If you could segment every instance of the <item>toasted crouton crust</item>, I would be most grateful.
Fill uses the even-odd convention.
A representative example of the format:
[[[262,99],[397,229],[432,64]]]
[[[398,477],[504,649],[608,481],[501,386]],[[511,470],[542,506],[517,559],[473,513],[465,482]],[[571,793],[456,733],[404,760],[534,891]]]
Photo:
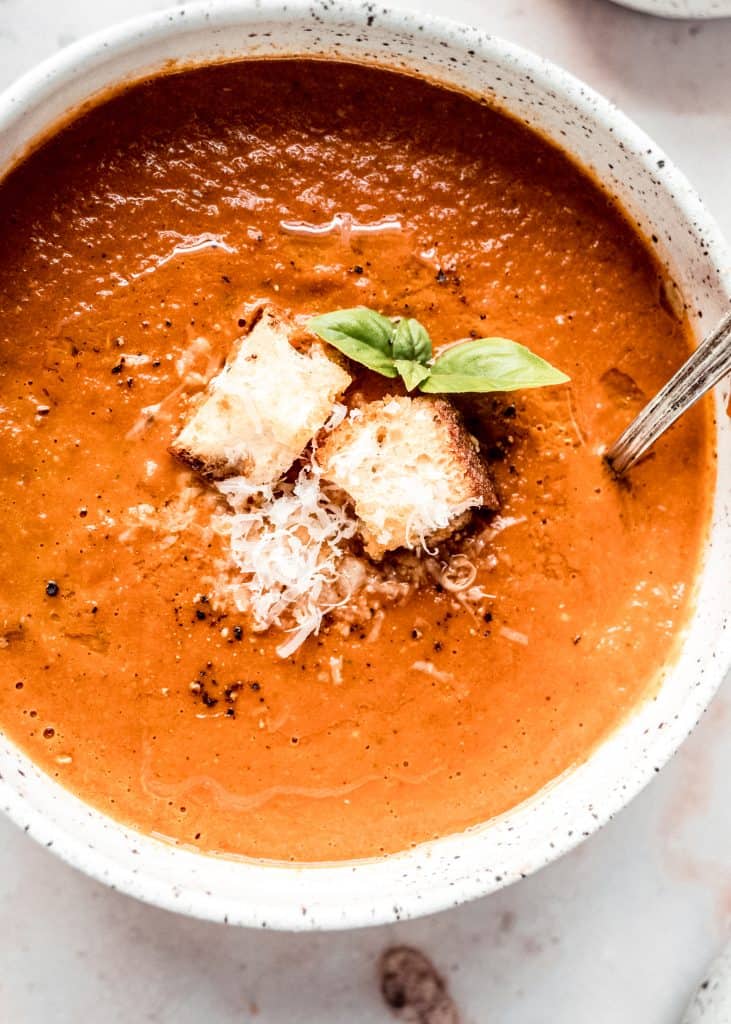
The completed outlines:
[[[299,342],[302,334],[284,316],[270,307],[265,307],[248,335],[237,342],[224,367],[209,383],[202,397],[169,449],[171,453],[207,478],[213,480],[235,475],[244,476],[254,484],[271,485],[286,472],[331,415],[334,403],[351,382],[351,377],[326,351],[320,340],[308,338],[305,346],[291,344],[290,339],[296,334]]]
[[[394,397],[372,402],[356,410],[327,438],[317,455],[325,478],[345,492],[354,504],[366,550],[371,557],[380,558],[386,551],[399,547],[416,547],[428,540],[443,539],[464,523],[465,513],[476,507],[498,508],[498,502],[490,477],[477,452],[474,440],[466,430],[457,411],[444,399],[421,396],[416,398]]]

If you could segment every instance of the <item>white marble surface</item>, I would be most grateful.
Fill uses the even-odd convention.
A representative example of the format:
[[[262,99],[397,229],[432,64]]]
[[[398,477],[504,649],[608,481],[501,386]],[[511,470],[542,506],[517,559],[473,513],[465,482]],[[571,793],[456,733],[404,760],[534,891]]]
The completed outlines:
[[[416,922],[346,934],[293,936],[235,930],[176,917],[113,893],[68,868],[0,819],[0,1021],[15,1024],[96,1022],[108,1024],[149,1021],[171,1024],[258,1022],[269,1024],[375,1024],[389,1020],[375,982],[375,961],[386,944],[403,941],[426,950],[447,975],[466,1024],[676,1024],[696,983],[731,926],[731,821],[726,784],[731,773],[731,678],[693,737],[665,771],[614,823],[566,858],[520,885],[461,909]],[[599,0],[402,0],[402,5],[442,13],[479,25],[553,58],[611,97],[657,139],[692,179],[727,235],[731,238],[731,22],[667,22],[634,13]],[[166,5],[151,0],[0,0],[0,88],[40,59],[83,34],[127,16]]]

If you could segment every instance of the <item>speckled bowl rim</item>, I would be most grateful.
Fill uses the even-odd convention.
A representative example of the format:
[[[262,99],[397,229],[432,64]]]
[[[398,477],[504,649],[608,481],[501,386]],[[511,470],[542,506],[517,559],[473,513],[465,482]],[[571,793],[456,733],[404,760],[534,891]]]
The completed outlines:
[[[0,735],[0,807],[29,834],[76,867],[108,885],[163,908],[225,923],[292,930],[350,928],[428,914],[490,893],[549,864],[600,827],[646,785],[691,730],[721,682],[731,658],[728,591],[722,581],[731,577],[731,480],[722,471],[698,606],[711,626],[692,650],[693,628],[672,671],[672,699],[666,721],[662,706],[671,682],[598,748],[590,759],[499,819],[390,857],[344,864],[287,866],[206,856],[130,830],[74,798]],[[53,124],[47,108],[63,103],[67,87],[83,81],[87,96],[109,60],[132,60],[147,47],[156,48],[155,67],[185,41],[186,33],[213,32],[221,37],[249,30],[235,52],[253,56],[317,51],[341,59],[374,59],[388,52],[388,65],[420,71],[417,54],[429,51],[429,76],[453,85],[495,66],[508,68],[530,95],[539,95],[567,116],[576,139],[589,138],[596,127],[609,150],[635,166],[648,190],[637,210],[637,222],[646,233],[653,221],[642,213],[643,204],[664,203],[686,227],[694,248],[689,265],[701,264],[691,317],[699,334],[701,314],[707,322],[731,301],[731,264],[720,234],[692,188],[654,143],[613,105],[561,68],[512,44],[440,18],[383,9],[371,3],[229,0],[173,9],[135,19],[82,40],[25,75],[0,96],[0,134],[20,130],[20,138]],[[587,165],[622,194],[624,169],[591,158]],[[731,426],[719,422],[719,461],[731,463]],[[673,240],[657,236],[659,258],[672,261]],[[279,38],[298,31],[306,43],[282,50]],[[718,389],[716,409],[719,417],[728,392]],[[491,98],[500,104],[501,88],[488,83]]]

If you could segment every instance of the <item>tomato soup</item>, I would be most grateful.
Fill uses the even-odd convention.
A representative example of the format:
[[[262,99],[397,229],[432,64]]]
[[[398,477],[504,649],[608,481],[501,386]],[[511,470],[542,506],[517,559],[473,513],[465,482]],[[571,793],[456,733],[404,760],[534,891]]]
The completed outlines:
[[[386,70],[320,61],[250,61],[182,72],[140,83],[79,116],[25,159],[0,185],[0,446],[1,456],[0,728],[53,778],[98,809],[146,833],[208,852],[287,861],[326,861],[382,855],[466,828],[506,811],[579,762],[655,689],[688,618],[708,520],[714,473],[710,408],[703,404],[686,414],[621,485],[608,474],[601,453],[690,353],[691,339],[651,250],[593,180],[530,129],[468,96]],[[483,600],[476,612],[439,584],[406,592],[370,625],[347,628],[334,615],[287,658],[276,654],[281,635],[253,630],[247,616],[212,600],[222,547],[200,518],[216,496],[168,451],[189,399],[221,364],[263,302],[296,316],[361,305],[425,323],[435,343],[499,335],[529,346],[572,378],[567,386],[454,400],[479,440],[501,506],[480,519],[476,578]],[[372,380],[353,367],[354,390],[403,394],[394,381]]]

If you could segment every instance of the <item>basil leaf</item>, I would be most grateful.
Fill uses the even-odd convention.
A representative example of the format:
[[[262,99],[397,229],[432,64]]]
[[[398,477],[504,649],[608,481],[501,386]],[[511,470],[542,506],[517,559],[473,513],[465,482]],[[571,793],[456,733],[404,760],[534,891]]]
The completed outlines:
[[[421,390],[428,393],[500,392],[566,383],[570,378],[524,346],[505,338],[490,338],[462,342],[450,348],[434,361],[430,377],[421,385]]]
[[[418,320],[409,318],[402,318],[397,324],[393,338],[393,356],[395,360],[409,360],[424,364],[432,358],[432,342],[426,330]]]
[[[409,359],[394,359],[394,365],[399,374],[402,378],[407,390],[412,391],[430,376],[431,372],[430,367],[426,366],[422,363]]]
[[[314,317],[308,321],[307,328],[350,358],[384,376],[393,378],[398,375],[392,356],[391,342],[395,329],[393,324],[389,319],[366,307],[339,310]]]

